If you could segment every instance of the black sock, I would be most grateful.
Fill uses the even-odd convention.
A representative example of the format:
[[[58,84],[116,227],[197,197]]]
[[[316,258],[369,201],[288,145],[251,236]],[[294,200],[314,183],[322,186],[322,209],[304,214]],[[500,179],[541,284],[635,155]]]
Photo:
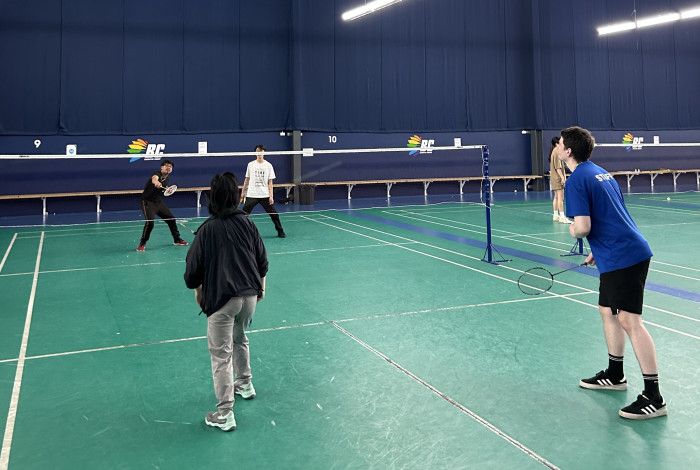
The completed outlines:
[[[613,379],[621,380],[624,376],[623,367],[623,356],[615,356],[609,353],[609,366],[607,371],[609,376]]]
[[[658,374],[643,374],[644,384],[644,395],[653,400],[657,400],[661,398],[660,392],[659,391]]]

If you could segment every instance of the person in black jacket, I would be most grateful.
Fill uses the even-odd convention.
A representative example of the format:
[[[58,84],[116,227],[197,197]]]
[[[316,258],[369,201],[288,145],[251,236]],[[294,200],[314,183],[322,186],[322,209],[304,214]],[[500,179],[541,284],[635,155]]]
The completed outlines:
[[[264,296],[268,266],[266,251],[261,237],[256,227],[243,211],[237,209],[240,197],[235,176],[228,172],[214,176],[211,182],[209,209],[211,217],[200,226],[188,252],[184,277],[187,287],[195,290],[196,301],[208,318],[208,345],[211,357],[212,374],[217,403],[217,411],[207,414],[205,424],[227,431],[235,430],[236,425],[233,409],[235,393],[248,400],[255,397],[250,364],[249,345],[245,330],[250,324],[257,304]]]
[[[162,193],[174,168],[173,162],[169,160],[163,160],[160,167],[160,171],[154,172],[147,181],[142,194],[141,207],[146,221],[144,226],[139,244],[136,250],[139,252],[143,252],[154,226],[154,220],[156,215],[162,218],[166,223],[170,229],[173,240],[173,244],[177,246],[185,246],[189,244],[182,239],[179,232],[175,221],[175,217],[162,199]]]

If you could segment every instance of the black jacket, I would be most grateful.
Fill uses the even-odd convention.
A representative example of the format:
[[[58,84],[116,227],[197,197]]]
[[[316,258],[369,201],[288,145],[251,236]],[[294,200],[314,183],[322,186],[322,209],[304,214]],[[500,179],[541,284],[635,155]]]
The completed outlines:
[[[209,316],[217,311],[233,297],[252,295],[259,295],[262,290],[262,279],[268,272],[268,263],[265,247],[256,227],[243,211],[237,210],[231,214],[221,217],[211,217],[200,226],[187,255],[184,279],[188,288],[193,289],[201,285],[203,292],[201,309]]]

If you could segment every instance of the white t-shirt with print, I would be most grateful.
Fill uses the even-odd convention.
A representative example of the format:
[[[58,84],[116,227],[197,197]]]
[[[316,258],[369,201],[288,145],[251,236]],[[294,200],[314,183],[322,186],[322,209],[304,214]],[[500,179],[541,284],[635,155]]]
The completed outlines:
[[[255,160],[248,163],[245,177],[249,178],[249,182],[246,197],[255,198],[269,198],[268,181],[276,178],[272,165],[267,160],[260,163]]]

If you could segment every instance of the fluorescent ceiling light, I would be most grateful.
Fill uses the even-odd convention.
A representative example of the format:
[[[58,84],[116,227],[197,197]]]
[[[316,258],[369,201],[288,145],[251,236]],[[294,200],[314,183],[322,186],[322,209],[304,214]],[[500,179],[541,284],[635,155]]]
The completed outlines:
[[[670,12],[648,17],[636,18],[635,21],[629,21],[602,26],[597,28],[599,36],[635,29],[644,28],[661,24],[675,22],[681,20],[700,17],[700,7],[697,7],[679,12]]]
[[[630,30],[637,28],[634,22],[630,21],[630,22],[617,23],[615,24],[599,27],[597,29],[599,36]]]
[[[680,12],[681,19],[687,19],[700,17],[700,7],[696,8],[695,8],[683,11]]]
[[[680,13],[668,13],[650,17],[642,18],[637,20],[637,28],[647,27],[665,23],[674,22],[680,20]]]
[[[374,0],[370,1],[359,7],[354,8],[343,13],[341,17],[344,21],[350,21],[369,14],[403,0]]]

